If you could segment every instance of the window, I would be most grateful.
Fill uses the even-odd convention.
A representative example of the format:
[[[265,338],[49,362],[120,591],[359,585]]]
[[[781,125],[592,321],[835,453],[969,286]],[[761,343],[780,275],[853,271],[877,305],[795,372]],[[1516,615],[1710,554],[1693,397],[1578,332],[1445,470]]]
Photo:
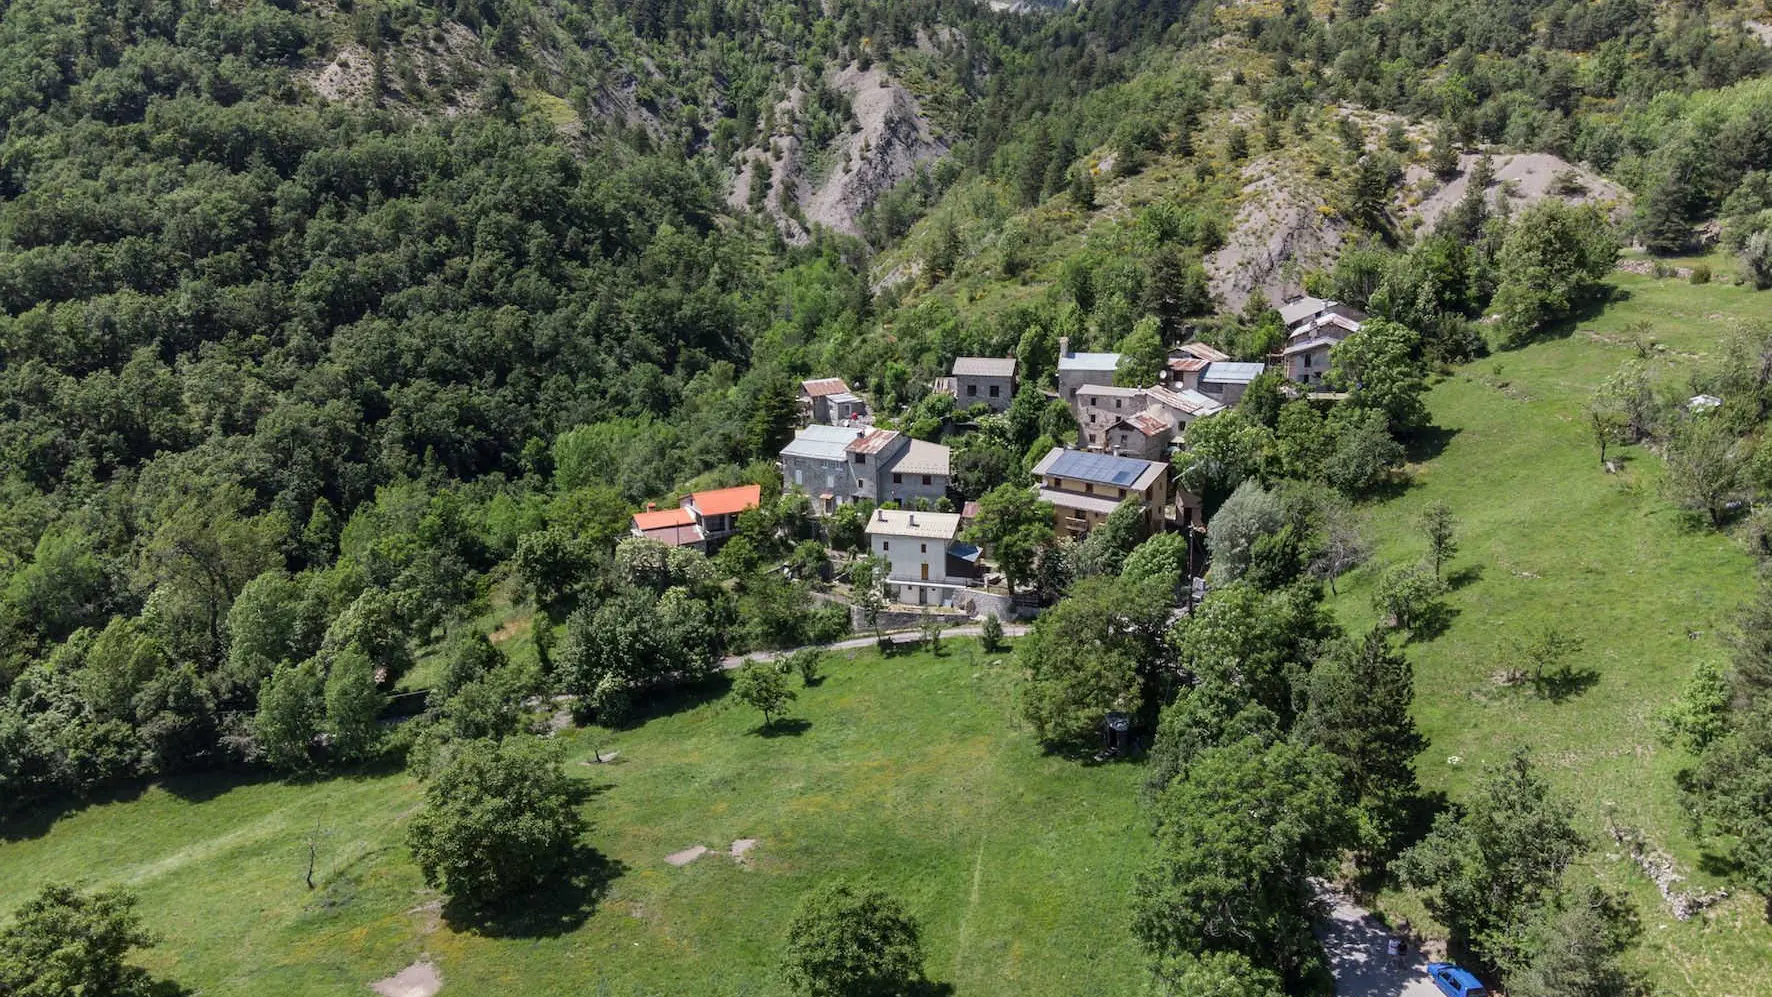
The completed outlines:
[[[1094,487],[1092,483],[1085,483],[1084,488],[1085,494],[1094,494]]]
[[[1126,498],[1127,492],[1125,488],[1119,488],[1118,491],[1118,497],[1122,499]]]
[[[1312,364],[1312,355],[1308,352],[1302,355],[1302,367],[1307,370],[1311,368]]]
[[[1121,409],[1123,406],[1123,399],[1115,399],[1115,405],[1116,409]]]
[[[996,385],[991,385],[989,388],[989,397],[996,398],[1000,396],[1000,386]]]
[[[804,485],[803,474],[803,469],[799,468],[795,468],[794,473],[794,480],[797,485]]]
[[[922,476],[922,484],[926,486],[932,485],[932,476],[926,474]]]
[[[855,453],[855,463],[858,465],[866,465],[866,454],[860,453]]]
[[[966,385],[966,394],[970,397],[976,396],[977,392],[977,386],[973,384]],[[993,395],[995,392],[993,388]]]
[[[881,546],[881,550],[884,552],[890,550],[890,541],[882,541]]]
[[[1096,421],[1096,417],[1095,413],[1091,412],[1089,416],[1089,422],[1093,425]]]
[[[902,473],[892,473],[892,480],[893,484],[902,484]]]
[[[927,544],[923,542],[920,546],[920,553],[927,553]]]

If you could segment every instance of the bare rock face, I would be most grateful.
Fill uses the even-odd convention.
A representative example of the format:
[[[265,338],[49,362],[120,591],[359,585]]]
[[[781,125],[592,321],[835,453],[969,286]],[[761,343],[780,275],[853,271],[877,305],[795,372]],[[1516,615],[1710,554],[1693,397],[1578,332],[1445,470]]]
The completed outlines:
[[[800,242],[810,235],[798,220],[789,217],[783,205],[796,204],[805,223],[852,235],[859,234],[859,218],[881,194],[912,175],[921,164],[946,153],[949,146],[932,132],[915,97],[878,68],[862,69],[855,63],[830,75],[829,84],[849,96],[854,117],[851,128],[834,139],[824,159],[831,164],[823,177],[808,174],[809,151],[794,134],[770,135],[768,149],[752,148],[739,155],[739,167],[727,199],[734,209],[747,205],[753,175],[767,155],[771,172],[771,185],[766,206],[789,239]],[[796,87],[776,106],[776,120],[792,120],[805,94]]]
[[[836,140],[834,151],[838,164],[819,187],[803,194],[801,201],[807,221],[849,234],[859,234],[857,220],[879,196],[914,173],[919,164],[946,153],[946,143],[934,137],[915,97],[876,68],[862,70],[853,64],[832,77],[832,84],[850,95],[858,128]]]
[[[1223,308],[1238,311],[1255,292],[1263,293],[1272,304],[1302,292],[1305,274],[1331,265],[1343,242],[1348,224],[1330,209],[1326,192],[1316,183],[1302,177],[1274,159],[1266,158],[1247,164],[1242,172],[1246,183],[1240,195],[1241,205],[1224,245],[1205,261],[1210,289]]]
[[[1491,205],[1504,195],[1510,198],[1510,208],[1520,208],[1553,197],[1572,204],[1595,204],[1617,216],[1629,207],[1629,193],[1611,181],[1553,155],[1536,153],[1515,155],[1493,155],[1494,184],[1487,193]],[[1480,157],[1476,153],[1460,156],[1458,176],[1434,188],[1436,181],[1423,167],[1410,167],[1405,184],[1411,188],[1430,187],[1432,191],[1418,203],[1406,209],[1405,217],[1418,221],[1423,228],[1430,228],[1463,199],[1468,186],[1468,177]]]

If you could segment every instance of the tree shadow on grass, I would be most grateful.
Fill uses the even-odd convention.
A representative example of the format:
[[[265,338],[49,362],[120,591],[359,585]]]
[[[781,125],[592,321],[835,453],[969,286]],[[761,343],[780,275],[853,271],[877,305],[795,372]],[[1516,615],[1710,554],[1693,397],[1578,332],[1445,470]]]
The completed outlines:
[[[1497,354],[1505,354],[1538,343],[1569,338],[1576,332],[1579,326],[1598,317],[1608,305],[1631,300],[1632,294],[1629,289],[1603,286],[1600,291],[1579,301],[1568,316],[1549,323],[1513,342],[1500,345],[1497,349]]]
[[[1457,591],[1470,585],[1481,579],[1484,573],[1484,567],[1479,564],[1471,564],[1447,574],[1445,579],[1447,590],[1452,591]]]
[[[451,899],[444,904],[442,914],[453,930],[467,930],[490,938],[555,938],[571,933],[584,925],[593,914],[612,883],[628,870],[624,864],[586,846],[577,846],[561,870],[534,889],[489,908],[470,908]]]
[[[1445,634],[1461,611],[1441,600],[1435,600],[1430,604],[1421,608],[1408,629],[1407,644],[1417,644],[1430,642]]]
[[[630,710],[618,721],[603,724],[613,729],[630,729],[639,727],[651,720],[687,711],[724,697],[731,688],[732,680],[729,673],[719,672],[690,683],[656,689],[636,698]]]
[[[803,718],[782,718],[753,729],[752,733],[765,738],[797,737],[802,735],[812,728],[812,722]]]
[[[1588,669],[1561,668],[1538,677],[1533,683],[1536,693],[1554,703],[1562,703],[1583,693],[1598,683],[1601,674],[1595,669]]]
[[[90,806],[133,801],[141,796],[151,784],[145,780],[135,780],[111,786],[95,789],[80,797],[65,797],[46,800],[17,814],[0,819],[0,842],[11,842],[35,839],[48,833],[57,822]]]
[[[1419,428],[1408,433],[1403,440],[1406,459],[1411,463],[1422,463],[1439,456],[1454,438],[1461,433],[1461,429],[1434,425]]]

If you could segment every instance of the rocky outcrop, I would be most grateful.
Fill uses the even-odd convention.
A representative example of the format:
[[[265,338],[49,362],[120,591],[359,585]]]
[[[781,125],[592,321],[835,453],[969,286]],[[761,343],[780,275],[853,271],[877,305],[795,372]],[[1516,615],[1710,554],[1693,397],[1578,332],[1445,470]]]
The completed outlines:
[[[1495,181],[1487,193],[1491,204],[1504,194],[1510,198],[1510,208],[1520,208],[1548,198],[1556,198],[1572,204],[1593,203],[1619,216],[1629,207],[1629,195],[1623,188],[1592,172],[1553,155],[1536,153],[1515,155],[1491,155]],[[1404,216],[1429,229],[1464,198],[1469,175],[1479,158],[1475,153],[1460,156],[1458,176],[1442,185],[1423,167],[1412,166],[1406,176],[1406,186],[1413,190],[1429,189],[1429,193],[1417,203],[1404,206]]]
[[[736,209],[747,206],[753,175],[768,155],[772,182],[765,210],[776,216],[788,238],[801,241],[809,235],[805,226],[820,226],[848,234],[859,234],[859,218],[881,194],[912,175],[920,165],[947,152],[947,143],[934,135],[915,96],[875,66],[865,70],[853,64],[829,76],[829,84],[849,96],[853,117],[850,128],[833,139],[823,158],[832,164],[824,176],[812,177],[807,169],[808,153],[797,135],[788,132],[770,136],[768,149],[754,148],[742,152],[727,202]],[[776,107],[776,120],[791,121],[803,96],[797,87]],[[791,203],[798,212],[785,209]]]
[[[1329,207],[1326,192],[1276,159],[1266,158],[1249,163],[1243,170],[1245,185],[1240,196],[1240,207],[1224,244],[1205,261],[1211,291],[1221,306],[1228,310],[1240,310],[1253,293],[1259,292],[1275,303],[1302,292],[1304,276],[1310,271],[1331,266],[1343,242],[1348,225]]]

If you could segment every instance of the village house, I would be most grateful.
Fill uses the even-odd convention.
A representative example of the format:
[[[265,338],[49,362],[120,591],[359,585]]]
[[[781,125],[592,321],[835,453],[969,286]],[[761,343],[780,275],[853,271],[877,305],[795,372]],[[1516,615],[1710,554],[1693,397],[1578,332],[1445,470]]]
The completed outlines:
[[[1124,501],[1137,502],[1144,516],[1147,530],[1154,533],[1165,528],[1167,517],[1169,464],[1162,462],[1054,447],[1033,469],[1038,481],[1038,498],[1053,505],[1055,529],[1078,539],[1100,524]]]
[[[1070,350],[1068,337],[1060,337],[1058,362],[1056,375],[1060,397],[1074,406],[1078,392],[1084,385],[1101,384],[1112,384],[1120,357],[1119,353],[1078,353]]]
[[[953,605],[955,593],[976,578],[976,549],[956,543],[961,521],[959,514],[904,510],[877,509],[869,519],[866,529],[871,553],[887,563],[886,595],[894,602],[915,605]]]
[[[1287,337],[1278,355],[1286,378],[1299,384],[1320,385],[1330,369],[1330,354],[1334,347],[1362,328],[1365,312],[1336,301],[1312,297],[1303,297],[1283,304],[1279,310],[1287,329]]]
[[[684,497],[677,508],[661,510],[649,503],[646,511],[632,515],[631,534],[677,547],[688,547],[712,554],[736,531],[739,514],[760,507],[761,490],[759,485],[752,484],[722,489],[695,492]]]
[[[953,362],[950,383],[959,408],[963,410],[980,403],[986,404],[994,411],[1005,411],[1009,406],[1015,391],[1017,361],[1013,358],[981,357],[959,357]]]
[[[951,476],[951,451],[947,446],[914,439],[893,430],[815,425],[802,428],[779,454],[784,490],[802,490],[812,498],[815,513],[828,514],[841,504],[863,500],[914,506],[922,499],[932,504],[947,493]]]
[[[854,490],[850,472],[847,446],[857,438],[858,431],[847,427],[811,425],[797,431],[794,438],[780,453],[784,490],[802,490],[811,498],[816,514],[830,514],[838,505],[852,500]]]
[[[1266,370],[1266,365],[1259,362],[1238,362],[1216,361],[1209,364],[1199,375],[1197,391],[1227,406],[1236,404],[1242,397],[1250,382]]]
[[[950,475],[951,450],[944,445],[913,439],[897,431],[874,429],[854,438],[846,447],[856,500],[869,499],[877,504],[896,502],[908,507],[923,499],[932,503],[947,493]]]
[[[802,425],[851,425],[864,419],[868,412],[866,403],[851,391],[847,384],[840,378],[824,378],[802,381],[798,390]]]
[[[1103,385],[1083,385],[1074,400],[1073,408],[1087,448],[1155,460],[1165,459],[1182,431],[1191,421],[1220,412],[1225,405],[1196,391],[1158,386],[1134,389]]]
[[[1159,374],[1160,384],[1174,388],[1197,390],[1198,376],[1212,363],[1231,359],[1228,355],[1207,344],[1199,342],[1190,342],[1170,349],[1164,368]]]

